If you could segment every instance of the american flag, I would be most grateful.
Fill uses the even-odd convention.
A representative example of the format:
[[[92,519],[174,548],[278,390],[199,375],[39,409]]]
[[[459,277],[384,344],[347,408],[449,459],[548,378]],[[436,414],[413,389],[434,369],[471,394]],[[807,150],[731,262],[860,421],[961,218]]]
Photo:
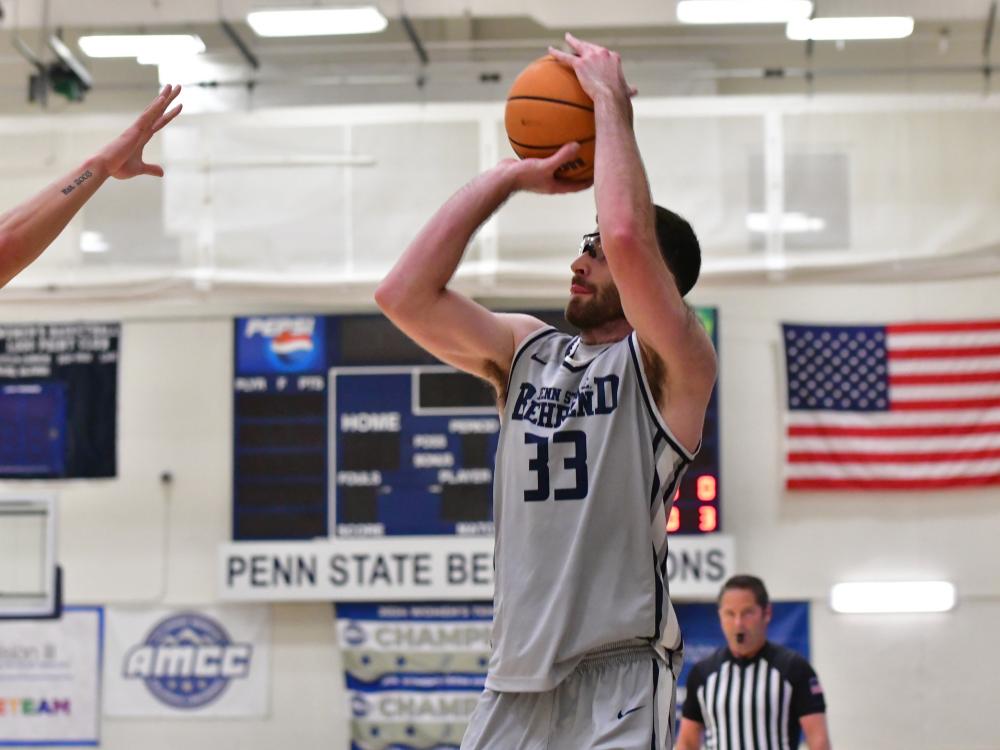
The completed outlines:
[[[787,385],[786,484],[789,490],[854,489],[867,490],[919,490],[1000,484],[1000,320],[858,326],[783,325]]]

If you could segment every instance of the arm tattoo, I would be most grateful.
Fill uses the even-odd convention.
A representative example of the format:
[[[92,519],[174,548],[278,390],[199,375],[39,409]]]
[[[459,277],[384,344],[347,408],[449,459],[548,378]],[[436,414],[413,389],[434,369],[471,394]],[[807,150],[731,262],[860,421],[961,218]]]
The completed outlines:
[[[74,189],[93,176],[92,171],[88,169],[78,177],[74,179],[73,184],[68,185],[60,191],[65,195],[69,195]]]

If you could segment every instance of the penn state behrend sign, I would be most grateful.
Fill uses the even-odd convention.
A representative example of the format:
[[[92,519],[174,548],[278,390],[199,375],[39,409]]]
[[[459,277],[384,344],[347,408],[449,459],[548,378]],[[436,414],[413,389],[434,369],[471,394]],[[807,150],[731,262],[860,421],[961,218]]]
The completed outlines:
[[[218,591],[220,599],[231,601],[454,601],[491,600],[493,593],[493,540],[489,537],[395,537],[362,539],[335,539],[307,542],[233,542],[219,546]],[[716,535],[670,537],[667,565],[671,596],[676,599],[714,599],[722,583],[733,573],[733,539],[728,536]]]
[[[397,601],[490,599],[493,591],[493,543],[491,537],[395,537],[359,538],[304,542],[226,543],[219,548],[219,596],[225,601]]]
[[[712,534],[695,536],[673,536],[669,537],[667,568],[670,594],[673,599],[714,600],[725,580],[735,573],[734,539],[728,535]]]
[[[108,610],[108,645],[105,668],[105,696],[106,714],[116,716],[260,716],[266,714],[269,676],[269,611],[263,607],[224,607],[218,608],[169,610],[165,609]]]

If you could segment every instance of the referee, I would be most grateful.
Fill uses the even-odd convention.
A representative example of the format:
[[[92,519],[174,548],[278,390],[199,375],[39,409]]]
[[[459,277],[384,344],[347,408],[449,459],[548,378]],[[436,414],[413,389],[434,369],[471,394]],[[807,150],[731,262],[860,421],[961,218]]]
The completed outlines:
[[[727,580],[720,592],[718,606],[721,625],[728,644],[694,665],[688,677],[677,750],[699,750],[703,731],[706,745],[710,750],[793,750],[799,747],[800,734],[804,734],[809,750],[829,750],[831,746],[826,723],[824,695],[815,672],[803,657],[791,650],[767,640],[767,627],[773,614],[767,591],[762,580],[754,576],[738,575]]]

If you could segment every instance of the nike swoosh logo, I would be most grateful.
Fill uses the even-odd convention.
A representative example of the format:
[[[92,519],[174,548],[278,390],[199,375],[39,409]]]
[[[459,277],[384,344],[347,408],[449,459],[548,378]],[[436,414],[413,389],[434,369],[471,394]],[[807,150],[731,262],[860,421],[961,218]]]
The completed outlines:
[[[543,365],[547,365],[547,361],[539,358],[536,354],[533,354],[529,357],[533,360]]]
[[[619,720],[632,713],[639,710],[644,707],[641,705],[627,711],[622,712],[621,709],[618,713],[618,718]]]

